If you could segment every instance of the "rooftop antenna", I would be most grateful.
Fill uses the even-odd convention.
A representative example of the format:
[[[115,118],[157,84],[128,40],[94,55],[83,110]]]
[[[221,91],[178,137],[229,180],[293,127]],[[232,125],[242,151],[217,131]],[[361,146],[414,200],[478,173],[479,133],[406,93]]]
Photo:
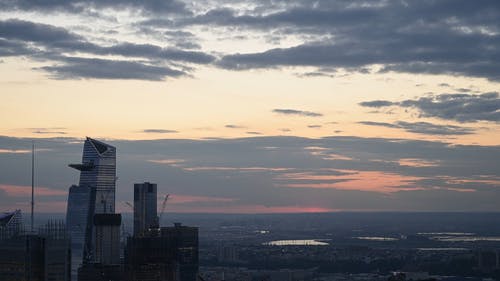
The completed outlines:
[[[34,140],[32,140],[32,157],[31,182],[31,225],[31,233],[34,233],[34,163],[35,149]]]

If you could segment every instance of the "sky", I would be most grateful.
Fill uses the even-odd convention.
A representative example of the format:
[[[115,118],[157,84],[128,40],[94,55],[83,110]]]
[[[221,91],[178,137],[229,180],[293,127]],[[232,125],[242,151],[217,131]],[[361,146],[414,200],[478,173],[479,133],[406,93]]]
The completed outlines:
[[[129,211],[123,202],[132,201],[132,183],[148,181],[158,183],[159,201],[166,194],[172,194],[166,210],[173,212],[256,213],[360,211],[500,211],[500,21],[500,3],[496,0],[435,0],[395,1],[210,0],[201,1],[159,0],[142,1],[124,0],[83,1],[79,0],[0,0],[0,211],[16,209],[29,210],[31,141],[36,140],[37,210],[44,212],[65,212],[68,187],[78,182],[78,173],[66,166],[81,161],[83,141],[87,135],[117,147],[117,204],[119,211]]]

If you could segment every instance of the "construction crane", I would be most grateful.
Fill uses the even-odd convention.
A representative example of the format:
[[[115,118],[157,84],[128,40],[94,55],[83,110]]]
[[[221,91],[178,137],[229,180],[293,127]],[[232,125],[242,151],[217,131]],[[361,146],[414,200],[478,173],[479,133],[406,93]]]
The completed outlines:
[[[158,217],[158,228],[160,225],[161,220],[163,213],[164,213],[167,201],[169,198],[170,194],[166,194],[162,203],[162,205],[160,213]]]
[[[134,213],[135,212],[135,208],[130,202],[126,201],[122,203],[124,203],[124,204],[131,208],[132,212]]]

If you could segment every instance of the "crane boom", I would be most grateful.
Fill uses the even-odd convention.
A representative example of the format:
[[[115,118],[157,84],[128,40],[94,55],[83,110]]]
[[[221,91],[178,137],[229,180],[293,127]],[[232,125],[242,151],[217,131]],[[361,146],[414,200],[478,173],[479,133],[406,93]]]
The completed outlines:
[[[123,203],[125,204],[129,207],[130,207],[133,212],[135,211],[135,210],[134,206],[129,202],[127,201]]]
[[[162,205],[160,213],[158,219],[158,225],[160,225],[160,222],[166,206],[167,201],[169,198],[170,194],[166,194],[162,203]]]

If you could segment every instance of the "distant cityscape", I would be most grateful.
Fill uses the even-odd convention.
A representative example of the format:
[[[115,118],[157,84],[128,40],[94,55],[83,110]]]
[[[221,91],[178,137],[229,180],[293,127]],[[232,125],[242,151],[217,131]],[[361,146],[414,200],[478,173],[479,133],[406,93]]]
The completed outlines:
[[[12,210],[0,215],[0,280],[95,281],[113,280],[172,281],[256,281],[260,280],[293,281],[311,280],[318,281],[385,280],[389,281],[418,280],[500,280],[500,217],[495,213],[340,213],[245,215],[213,214],[164,214],[169,195],[158,196],[158,185],[150,182],[137,183],[130,187],[133,197],[133,203],[126,202],[132,213],[116,213],[115,191],[116,187],[116,148],[108,144],[88,137],[84,142],[82,162],[68,165],[80,172],[79,184],[69,188],[66,214],[36,214],[36,229],[25,227],[21,210]],[[174,222],[172,226],[163,226],[165,221]]]
[[[69,187],[67,210],[65,220],[51,220],[37,230],[25,230],[20,209],[0,216],[0,280],[59,281],[88,281],[151,280],[196,281],[198,274],[198,228],[185,226],[177,222],[173,227],[162,227],[157,212],[157,185],[152,183],[135,184],[133,188],[134,200],[133,210],[134,220],[133,236],[122,235],[122,215],[115,212],[116,169],[116,148],[103,142],[87,137],[83,149],[82,162],[68,165],[80,172],[79,184]]]

